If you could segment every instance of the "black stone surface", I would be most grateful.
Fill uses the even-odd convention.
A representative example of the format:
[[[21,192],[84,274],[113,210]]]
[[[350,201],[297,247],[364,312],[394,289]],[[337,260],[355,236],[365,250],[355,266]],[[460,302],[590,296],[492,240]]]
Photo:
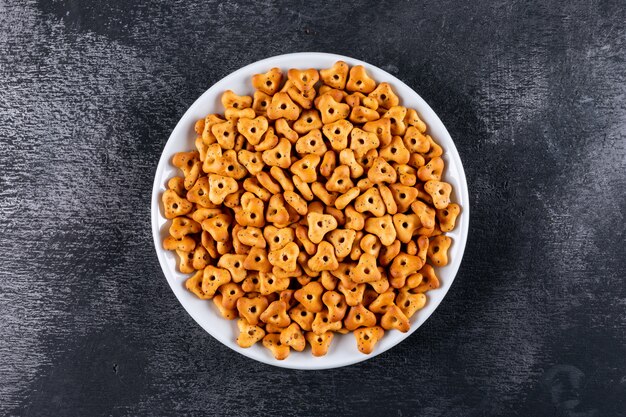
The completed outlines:
[[[301,2],[172,1],[168,2],[0,0],[0,411],[0,415],[34,416],[251,415],[496,416],[626,416],[626,235],[626,6],[623,1],[463,1]],[[399,346],[369,361],[343,369],[315,372],[284,370],[256,363],[225,348],[196,325],[175,299],[159,268],[150,233],[150,192],[157,161],[171,130],[190,104],[213,83],[239,67],[268,56],[297,51],[327,51],[352,56],[384,68],[414,88],[436,110],[454,138],[465,165],[472,203],[471,231],[462,267],[445,301],[422,328]]]

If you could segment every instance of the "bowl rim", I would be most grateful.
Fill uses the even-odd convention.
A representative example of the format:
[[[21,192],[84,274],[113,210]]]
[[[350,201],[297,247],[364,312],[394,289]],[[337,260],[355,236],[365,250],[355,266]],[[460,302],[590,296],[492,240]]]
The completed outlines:
[[[322,370],[342,367],[369,360],[390,349],[405,340],[427,321],[442,302],[457,276],[465,251],[469,229],[470,213],[469,192],[464,168],[456,146],[444,124],[429,104],[412,88],[395,76],[376,66],[348,56],[321,52],[296,52],[269,57],[246,65],[220,79],[212,85],[189,106],[172,131],[165,144],[155,171],[151,200],[151,224],[154,247],[164,276],[182,307],[207,333],[227,347],[253,360],[281,368],[304,370]],[[177,272],[171,270],[165,258],[166,252],[161,245],[161,235],[159,220],[163,218],[160,207],[160,197],[165,167],[169,164],[170,155],[166,155],[166,151],[176,137],[188,134],[190,121],[193,127],[192,109],[199,106],[202,101],[216,89],[236,78],[243,73],[249,73],[253,67],[264,66],[268,69],[277,61],[288,59],[294,61],[294,67],[299,67],[298,60],[316,58],[347,62],[350,66],[363,65],[368,71],[372,69],[384,76],[385,80],[379,80],[380,75],[376,77],[378,82],[392,82],[395,87],[399,86],[412,92],[422,108],[419,113],[429,126],[437,122],[446,137],[444,151],[453,162],[458,174],[458,181],[461,185],[460,189],[454,189],[458,196],[457,201],[461,206],[462,210],[458,224],[460,236],[453,244],[458,247],[456,256],[448,266],[452,267],[443,286],[434,291],[441,292],[439,301],[420,319],[420,323],[412,323],[411,328],[408,332],[399,334],[398,338],[383,348],[378,348],[368,355],[351,356],[334,364],[324,360],[325,356],[317,358],[301,366],[287,361],[279,361],[273,358],[260,357],[251,353],[250,349],[244,349],[233,343],[234,339],[231,335],[224,335],[214,331],[190,308],[173,285],[173,275]],[[428,115],[424,118],[424,109]],[[442,138],[436,138],[440,144]],[[385,337],[389,337],[387,331]],[[306,354],[311,354],[306,350]]]

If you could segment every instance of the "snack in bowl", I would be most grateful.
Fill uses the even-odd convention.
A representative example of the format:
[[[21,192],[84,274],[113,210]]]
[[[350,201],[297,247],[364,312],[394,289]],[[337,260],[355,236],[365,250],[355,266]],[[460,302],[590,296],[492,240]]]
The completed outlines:
[[[324,356],[331,345],[334,333],[354,333],[358,350],[370,354],[386,330],[409,331],[411,317],[427,303],[426,291],[440,287],[434,267],[446,266],[452,239],[444,234],[454,228],[461,207],[450,202],[452,187],[441,179],[444,169],[443,150],[428,133],[428,129],[415,110],[404,107],[388,82],[376,83],[359,64],[351,68],[341,60],[328,69],[289,70],[286,74],[277,67],[251,78],[256,93],[245,97],[228,90],[222,96],[224,115],[210,114],[196,123],[196,150],[176,154],[172,161],[183,176],[171,178],[162,198],[164,216],[172,222],[163,248],[177,252],[180,272],[193,274],[184,285],[199,298],[211,300],[224,318],[237,321],[237,345],[246,348],[259,342],[281,361],[293,350],[300,352],[309,344],[313,355]]]

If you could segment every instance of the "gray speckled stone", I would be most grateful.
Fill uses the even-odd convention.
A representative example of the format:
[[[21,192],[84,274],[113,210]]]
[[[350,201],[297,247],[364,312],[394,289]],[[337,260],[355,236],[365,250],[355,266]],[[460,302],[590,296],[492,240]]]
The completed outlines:
[[[555,416],[626,416],[626,235],[626,8],[622,1],[493,1],[469,5],[461,1],[327,3],[303,2],[172,1],[168,2],[0,0],[0,414],[32,416],[240,415]],[[149,223],[149,198],[154,170],[170,131],[189,105],[214,82],[243,65],[271,55],[306,50],[334,52],[359,58],[384,68],[408,83],[434,107],[455,139],[467,172],[473,206],[470,236],[462,268],[444,303],[418,332],[392,350],[372,360],[348,368],[319,372],[287,371],[256,363],[223,347],[196,325],[174,298],[160,270],[152,245]]]

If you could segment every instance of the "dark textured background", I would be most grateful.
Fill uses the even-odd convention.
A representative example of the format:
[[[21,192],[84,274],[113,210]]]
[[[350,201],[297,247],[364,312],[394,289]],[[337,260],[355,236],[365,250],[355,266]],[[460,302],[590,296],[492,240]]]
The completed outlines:
[[[219,2],[211,1],[129,2],[121,0],[0,1],[0,415],[54,416],[207,414],[211,415],[546,416],[626,416],[626,262],[624,217],[626,212],[626,11],[624,1],[500,1],[469,6],[463,1],[329,3],[326,7],[309,2]],[[213,83],[241,66],[269,56],[296,51],[323,51],[349,55],[384,68],[414,88],[439,114],[455,140],[466,169],[472,204],[470,236],[462,267],[449,295],[431,319],[403,344],[369,361],[348,368],[319,372],[288,371],[256,363],[225,348],[196,325],[175,299],[159,268],[150,235],[149,207],[152,179],[162,147],[184,110]]]

